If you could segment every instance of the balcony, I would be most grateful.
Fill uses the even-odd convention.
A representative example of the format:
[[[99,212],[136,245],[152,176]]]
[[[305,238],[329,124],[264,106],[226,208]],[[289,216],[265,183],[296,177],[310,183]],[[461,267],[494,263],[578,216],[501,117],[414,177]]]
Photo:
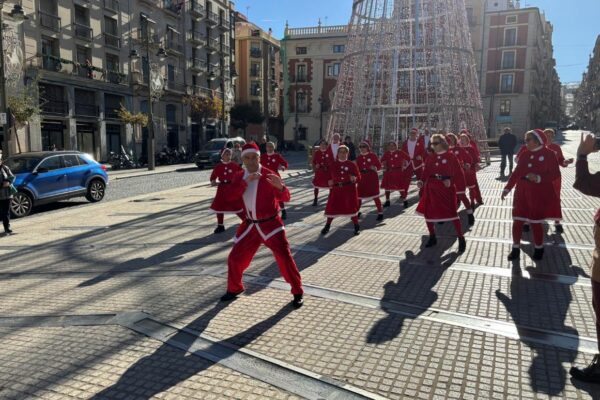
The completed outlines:
[[[91,41],[93,38],[93,31],[91,27],[90,26],[74,22],[73,24],[74,34],[76,38],[88,41]]]
[[[93,79],[94,77],[94,72],[91,68],[87,68],[84,66],[77,66],[79,67],[75,67],[74,72],[79,76],[84,78]]]
[[[118,0],[104,0],[104,8],[109,11],[116,13],[118,13],[120,9]]]
[[[250,57],[255,58],[262,58],[262,50],[258,48],[251,48],[250,51]]]
[[[195,19],[200,19],[205,18],[206,12],[205,7],[201,4],[199,0],[190,0],[188,3],[187,11],[189,12],[191,16],[197,18]]]
[[[40,26],[47,29],[57,32],[61,32],[61,18],[55,15],[42,11],[38,11],[39,21]]]
[[[210,27],[214,27],[218,25],[219,23],[219,15],[211,11],[207,11],[206,16],[206,22]]]
[[[126,75],[117,71],[107,71],[106,74],[105,78],[106,82],[114,84],[127,84]]]
[[[201,73],[207,71],[207,62],[201,59],[195,58],[191,60],[190,61],[190,69],[193,71]]]
[[[227,44],[222,44],[221,47],[221,52],[225,55],[229,55],[230,53],[230,46],[226,45]]]
[[[87,117],[98,117],[99,115],[99,107],[93,104],[76,103],[75,106],[75,114],[76,116]]]
[[[104,33],[105,43],[105,45],[113,48],[120,49],[121,47],[121,38],[113,34],[108,33]]]
[[[206,37],[202,32],[198,31],[190,31],[192,32],[188,32],[188,40],[193,44],[196,46],[204,46],[206,42]]]
[[[299,74],[294,77],[293,76],[291,81],[295,83],[304,83],[308,82],[307,76],[304,74]]]
[[[231,25],[230,21],[224,18],[221,18],[220,21],[219,28],[225,31],[229,31],[231,29]]]
[[[60,61],[58,56],[48,55],[43,55],[42,58],[42,69],[49,71],[58,72],[62,69],[62,64]]]
[[[156,35],[153,28],[151,28],[148,36],[143,29],[135,29],[132,33],[132,40],[137,44],[143,44],[147,41],[149,36],[150,44],[160,45],[162,42],[161,38],[157,33]]]
[[[219,41],[213,38],[208,38],[207,41],[206,45],[206,49],[209,53],[213,53],[217,52],[220,48],[220,46]]]
[[[250,73],[250,77],[255,78],[260,78],[261,75],[260,70],[261,69],[255,68],[251,68]]]
[[[174,0],[163,0],[163,9],[168,12],[173,14],[178,15],[181,13],[182,8],[182,4]]]
[[[60,116],[66,116],[68,113],[68,103],[62,100],[48,99],[40,105],[41,110],[42,114]]]
[[[181,93],[185,93],[186,91],[186,86],[185,84],[180,82],[167,80],[165,83],[165,90],[173,92]]]
[[[213,93],[214,92],[210,89],[199,85],[195,85],[194,87],[193,85],[193,93],[195,96],[204,97],[212,97]]]
[[[118,111],[119,111],[120,107],[114,108],[114,106],[105,106],[104,118],[107,119],[116,120],[120,119]]]
[[[167,37],[166,40],[166,51],[169,52],[174,52],[179,54],[183,54],[183,46],[180,42],[179,38],[175,37],[171,38]]]

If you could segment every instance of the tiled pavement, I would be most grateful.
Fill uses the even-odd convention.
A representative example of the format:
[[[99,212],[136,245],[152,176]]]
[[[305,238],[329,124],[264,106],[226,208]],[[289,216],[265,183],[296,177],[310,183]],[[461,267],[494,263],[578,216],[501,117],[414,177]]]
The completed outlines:
[[[268,251],[261,250],[247,273],[248,292],[238,300],[224,307],[217,300],[224,290],[227,257],[236,218],[227,218],[228,232],[215,238],[213,218],[207,211],[215,189],[197,186],[33,217],[15,222],[17,234],[0,240],[0,398],[224,398],[345,398],[349,396],[430,399],[599,398],[599,388],[570,381],[567,372],[572,363],[590,362],[596,344],[588,268],[592,245],[591,215],[599,202],[571,190],[575,168],[563,170],[565,234],[557,237],[549,226],[546,259],[537,265],[526,255],[517,266],[504,261],[510,246],[510,201],[501,202],[497,162],[479,174],[486,204],[476,211],[477,224],[467,233],[468,251],[459,257],[450,226],[438,226],[442,240],[436,250],[421,249],[427,231],[422,220],[414,215],[414,200],[406,211],[397,203],[386,211],[386,221],[377,225],[372,206],[366,206],[361,236],[353,237],[349,221],[337,220],[327,238],[320,237],[323,205],[312,208],[310,180],[299,170],[285,180],[293,190],[293,201],[288,207],[287,232],[307,289],[306,307],[294,312],[289,306],[290,296]],[[132,311],[145,311],[154,322],[190,330],[183,348],[175,346],[177,335],[160,337],[158,331],[141,334],[126,324],[93,322]],[[194,350],[198,336],[215,344],[205,354]],[[578,137],[571,135],[564,151],[573,153]],[[218,344],[234,346],[237,350],[218,355]],[[314,381],[331,385],[317,396]],[[243,364],[235,357],[241,354],[253,357],[253,363]],[[258,366],[267,361],[274,372],[270,375]],[[600,157],[593,156],[594,168],[600,168]],[[283,371],[292,378],[278,378]]]

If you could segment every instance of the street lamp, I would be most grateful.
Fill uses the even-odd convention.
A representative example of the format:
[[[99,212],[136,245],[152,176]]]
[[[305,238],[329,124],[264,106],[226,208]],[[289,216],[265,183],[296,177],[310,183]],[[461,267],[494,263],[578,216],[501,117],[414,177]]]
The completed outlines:
[[[146,59],[148,66],[148,96],[147,100],[148,104],[148,128],[147,151],[147,164],[150,171],[155,169],[155,135],[153,113],[153,102],[159,99],[164,86],[164,81],[158,70],[158,68],[153,78],[150,57],[150,46],[157,43],[151,42],[149,27],[149,18],[143,18],[145,29],[142,38],[142,43],[145,49],[146,55]],[[161,45],[156,54],[160,61],[164,60],[167,56],[165,49]],[[133,48],[130,53],[130,59],[133,60],[139,58],[139,53]]]
[[[0,34],[0,80],[1,84],[0,91],[0,95],[2,102],[2,111],[6,116],[6,123],[2,124],[3,139],[2,148],[4,152],[4,157],[10,155],[9,147],[10,143],[9,133],[9,125],[8,123],[10,112],[7,102],[6,86],[5,67],[4,35]],[[6,15],[17,25],[20,25],[23,21],[29,18],[24,14],[22,6],[18,4],[14,4],[12,11]],[[3,21],[3,16],[1,11],[4,5],[4,0],[0,0],[0,33],[6,29]]]

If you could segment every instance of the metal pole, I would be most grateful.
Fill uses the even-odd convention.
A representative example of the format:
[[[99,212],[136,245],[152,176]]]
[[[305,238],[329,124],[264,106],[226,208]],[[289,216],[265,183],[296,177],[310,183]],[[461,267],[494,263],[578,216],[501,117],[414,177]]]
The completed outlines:
[[[320,105],[320,137],[319,135],[320,140],[322,140],[323,126],[323,101],[325,101],[321,98],[319,103]]]
[[[150,50],[150,42],[149,23],[146,21],[145,31],[146,41],[145,39],[146,56],[148,67],[148,131],[147,152],[148,170],[151,171],[155,169],[155,138],[153,114],[153,103],[151,91],[151,73]]]
[[[3,158],[5,158],[10,154],[9,149],[9,144],[8,117],[8,109],[6,91],[6,83],[4,69],[4,63],[5,59],[4,55],[3,36],[1,32],[5,29],[3,27],[2,14],[2,10],[4,5],[4,1],[0,0],[0,74],[1,90],[0,95],[2,102],[2,112],[7,114],[7,124],[2,124],[3,134],[3,141],[2,146],[3,154]]]
[[[222,93],[221,126],[221,136],[225,137],[229,137],[225,133],[225,78],[225,58],[222,54],[221,59],[221,87]]]

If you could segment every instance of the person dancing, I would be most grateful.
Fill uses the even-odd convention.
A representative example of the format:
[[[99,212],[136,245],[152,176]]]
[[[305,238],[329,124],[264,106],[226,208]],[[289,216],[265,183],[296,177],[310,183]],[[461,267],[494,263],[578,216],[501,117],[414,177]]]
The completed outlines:
[[[473,163],[471,156],[465,148],[458,146],[458,137],[453,133],[447,133],[445,136],[449,146],[449,150],[459,161],[464,176],[465,174],[465,168]],[[469,225],[473,225],[475,221],[472,205],[466,194],[466,176],[456,181],[456,191],[458,203],[459,208],[461,202],[466,209]]]
[[[408,207],[407,195],[413,170],[409,170],[409,166],[411,162],[411,158],[406,152],[399,150],[396,142],[393,141],[388,144],[388,149],[381,159],[381,163],[383,167],[384,171],[381,188],[385,190],[386,200],[383,207],[389,207],[391,192],[396,191],[400,192],[400,197],[403,201],[404,208]]]
[[[545,129],[544,133],[548,139],[548,143],[547,147],[555,153],[560,166],[561,168],[566,168],[575,161],[573,158],[565,159],[561,147],[556,143],[554,143],[555,137],[555,131],[552,129]],[[561,195],[562,175],[561,173],[561,177],[554,181],[554,187],[560,202]],[[560,221],[555,221],[555,231],[558,235],[564,233],[564,229]]]
[[[376,206],[378,214],[377,221],[383,221],[383,209],[380,197],[380,189],[378,171],[381,170],[381,164],[376,154],[372,152],[370,144],[367,140],[363,140],[359,145],[360,155],[356,158],[356,163],[359,169],[362,178],[358,183],[358,193],[360,207],[366,201],[373,200]],[[361,213],[359,212],[358,216],[360,217]]]
[[[221,163],[216,166],[211,173],[210,180],[212,186],[217,186],[217,192],[209,210],[211,210],[216,213],[217,219],[217,227],[214,231],[214,235],[225,231],[224,222],[224,214],[237,214],[243,220],[245,219],[242,213],[243,209],[243,205],[240,199],[233,201],[227,201],[225,192],[230,189],[233,178],[242,168],[236,163],[231,161],[232,155],[232,149],[226,148],[222,151],[221,158]]]
[[[285,159],[281,154],[275,152],[275,146],[273,142],[266,142],[266,149],[267,153],[260,156],[260,161],[261,165],[273,171],[276,175],[280,177],[280,172],[285,171],[289,167],[288,163]],[[284,221],[286,219],[287,215],[284,202],[280,204],[281,213],[281,217]]]
[[[313,206],[317,206],[318,202],[319,189],[329,189],[328,181],[330,176],[329,169],[330,165],[333,161],[330,153],[328,150],[328,145],[325,140],[321,140],[319,144],[319,149],[317,149],[313,155],[312,162],[313,170],[315,174],[312,182],[314,189],[314,195]]]

